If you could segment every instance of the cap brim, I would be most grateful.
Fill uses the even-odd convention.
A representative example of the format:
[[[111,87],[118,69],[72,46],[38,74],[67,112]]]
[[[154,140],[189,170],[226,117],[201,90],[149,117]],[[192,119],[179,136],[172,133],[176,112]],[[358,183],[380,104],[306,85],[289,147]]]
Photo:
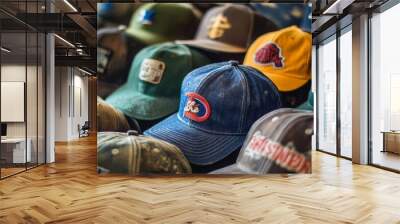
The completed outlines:
[[[174,41],[177,43],[199,48],[218,52],[235,53],[243,53],[248,49],[239,47],[233,45],[225,44],[221,42],[211,40],[203,39],[198,39],[196,40],[182,40]]]
[[[286,92],[294,91],[295,90],[301,87],[311,80],[311,78],[307,79],[301,79],[289,78],[289,77],[285,75],[281,75],[269,73],[265,75],[274,82],[273,83],[275,84],[279,91]]]
[[[132,29],[127,29],[126,32],[128,35],[145,44],[148,45],[165,42],[169,41],[168,39],[159,35],[156,35],[155,33],[144,30],[134,29],[130,28]]]
[[[143,133],[146,135],[155,137],[173,144],[180,149],[191,163],[199,165],[207,165],[212,164],[221,160],[242,146],[246,136],[242,135],[230,135],[212,134],[196,129],[185,124],[177,118],[177,114],[174,114]]]
[[[219,174],[223,175],[228,174],[249,174],[245,172],[238,168],[237,164],[233,164],[233,165],[228,166],[214,171],[208,174]]]
[[[156,97],[145,95],[142,93],[133,91],[132,89],[125,85],[107,97],[106,102],[110,104],[122,112],[129,117],[134,119],[145,120],[153,120],[165,117],[177,111],[179,106],[179,99],[177,98]]]

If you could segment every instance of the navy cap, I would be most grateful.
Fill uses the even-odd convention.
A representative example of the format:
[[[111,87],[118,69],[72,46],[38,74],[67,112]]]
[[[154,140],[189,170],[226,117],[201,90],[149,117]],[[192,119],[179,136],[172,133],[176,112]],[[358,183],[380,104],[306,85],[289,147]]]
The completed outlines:
[[[191,163],[201,165],[212,164],[224,158],[242,145],[251,126],[258,118],[269,112],[281,107],[281,97],[276,87],[270,80],[257,70],[246,66],[240,65],[235,61],[231,61],[207,65],[194,70],[185,77],[181,89],[180,104],[178,113],[171,116],[143,133],[169,142],[179,147]]]

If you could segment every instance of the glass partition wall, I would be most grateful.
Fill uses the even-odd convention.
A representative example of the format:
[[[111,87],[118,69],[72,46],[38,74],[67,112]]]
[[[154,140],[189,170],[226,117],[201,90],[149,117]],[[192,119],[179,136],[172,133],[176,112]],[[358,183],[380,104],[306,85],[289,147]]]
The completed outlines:
[[[374,165],[399,172],[400,170],[400,102],[399,98],[400,92],[400,66],[398,54],[400,50],[400,45],[398,41],[398,30],[392,27],[397,27],[400,17],[400,3],[386,10],[372,15],[371,22],[371,44],[370,49],[371,63],[370,86],[370,139],[371,143],[370,147],[370,162]]]
[[[318,48],[318,86],[317,92],[318,96],[317,98],[318,124],[318,134],[317,132],[318,149],[329,153],[336,154],[337,144],[337,139],[336,135],[337,131],[336,118],[336,94],[337,96],[336,85],[337,78],[336,69],[336,36],[332,36],[332,37],[321,43]]]
[[[339,57],[340,75],[339,101],[340,101],[339,113],[340,121],[340,152],[341,156],[348,158],[352,158],[352,32],[351,25],[341,31],[340,42]]]
[[[22,22],[17,17],[22,15],[9,13],[3,7],[7,2],[0,3],[0,45],[1,49],[0,64],[0,91],[1,89],[0,106],[1,139],[0,150],[0,178],[2,179],[15,174],[45,163],[45,86],[45,60],[46,56],[45,47],[45,34]],[[39,2],[13,1],[18,2],[17,6],[19,10],[32,13],[38,12],[39,8]]]
[[[316,58],[317,70],[317,100],[316,104],[317,120],[317,135],[316,139],[317,143],[317,150],[349,159],[352,159],[352,27],[349,25],[328,38],[320,42],[317,46]]]

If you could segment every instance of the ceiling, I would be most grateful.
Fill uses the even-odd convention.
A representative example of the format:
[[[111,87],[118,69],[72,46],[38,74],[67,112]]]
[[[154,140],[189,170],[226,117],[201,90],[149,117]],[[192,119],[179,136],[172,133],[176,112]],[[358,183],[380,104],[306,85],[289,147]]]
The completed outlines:
[[[74,66],[79,66],[79,61],[86,60],[84,68],[94,72],[96,69],[96,35],[97,19],[96,14],[97,0],[0,0],[0,24],[2,32],[2,45],[13,51],[6,55],[10,56],[20,57],[26,55],[25,46],[27,46],[28,55],[33,54],[37,51],[36,45],[31,42],[35,35],[28,34],[30,32],[38,33],[48,32],[55,33],[59,36],[55,38],[56,66],[61,59],[61,63],[71,65],[68,61],[72,62]],[[25,44],[26,38],[29,45]],[[80,58],[81,56],[83,60],[76,60]],[[91,63],[86,63],[88,59]]]
[[[314,42],[318,42],[318,39],[322,39],[328,36],[332,33],[336,32],[336,27],[344,26],[349,23],[351,23],[352,17],[357,16],[370,10],[373,10],[378,7],[387,2],[389,0],[312,0],[313,5],[312,31]]]

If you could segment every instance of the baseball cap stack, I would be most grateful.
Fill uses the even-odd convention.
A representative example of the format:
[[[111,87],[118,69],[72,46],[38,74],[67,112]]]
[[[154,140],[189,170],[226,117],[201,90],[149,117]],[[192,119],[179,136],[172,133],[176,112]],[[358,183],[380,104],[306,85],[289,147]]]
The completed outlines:
[[[236,164],[212,172],[212,174],[256,174],[263,175],[269,173],[311,173],[311,137],[313,133],[313,114],[305,111],[286,108],[274,111],[264,116],[255,122],[251,128],[240,152]]]
[[[199,165],[209,165],[221,160],[234,151],[240,148],[251,125],[260,117],[269,112],[281,107],[280,96],[276,87],[269,79],[253,68],[240,65],[235,61],[211,64],[194,70],[187,75],[183,82],[181,91],[179,111],[143,133],[171,143],[179,147],[190,162]]]
[[[294,26],[278,30],[276,23],[254,11],[245,4],[229,4],[219,5],[208,10],[202,19],[199,11],[190,4],[160,3],[148,3],[140,6],[133,15],[128,28],[121,32],[132,41],[141,45],[142,51],[127,50],[135,56],[131,62],[129,71],[115,75],[106,74],[112,78],[125,75],[126,82],[106,98],[106,102],[116,111],[125,115],[128,121],[148,122],[152,125],[159,121],[156,125],[151,127],[141,136],[137,132],[119,133],[99,133],[98,154],[100,171],[134,174],[182,174],[195,172],[196,167],[214,167],[205,172],[229,165],[237,161],[235,165],[214,172],[217,173],[246,173],[253,174],[311,172],[308,139],[312,133],[312,120],[309,113],[303,110],[289,109],[278,109],[286,105],[286,96],[304,88],[303,96],[294,107],[299,105],[305,100],[309,87],[311,76],[311,35]],[[256,140],[264,144],[270,143],[282,153],[267,154],[258,147],[254,153],[253,147]],[[289,155],[296,159],[301,159],[302,165],[287,164],[282,161],[283,155]],[[105,47],[104,55],[117,55],[109,52]],[[244,65],[232,60],[238,58]],[[125,64],[120,61],[114,60],[114,63]],[[106,66],[104,71],[113,71]],[[308,106],[306,101],[300,108]]]
[[[111,92],[115,90],[115,86],[123,84],[126,80],[133,57],[142,49],[148,45],[171,41],[178,39],[189,39],[193,37],[198,24],[200,20],[201,13],[196,10],[191,4],[176,4],[170,3],[166,4],[154,3],[147,3],[139,7],[133,15],[128,28],[123,26],[100,28],[97,35],[98,42],[97,55],[97,68],[99,75],[99,91],[102,97],[108,96]],[[110,7],[103,2],[102,7]],[[117,6],[130,5],[132,4],[120,4]]]

